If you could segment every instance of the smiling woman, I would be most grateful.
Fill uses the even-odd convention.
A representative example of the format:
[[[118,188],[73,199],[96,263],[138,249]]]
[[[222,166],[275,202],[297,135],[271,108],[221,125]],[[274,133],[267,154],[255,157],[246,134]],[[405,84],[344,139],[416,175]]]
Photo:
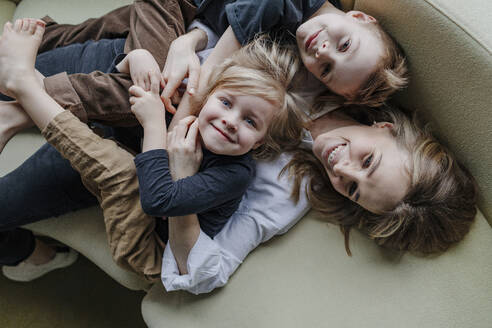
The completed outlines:
[[[463,239],[468,231],[476,213],[476,188],[474,180],[467,170],[456,161],[451,153],[417,123],[398,110],[387,108],[365,115],[356,108],[348,112],[354,117],[366,116],[359,121],[339,112],[329,113],[313,121],[309,129],[314,141],[312,154],[305,150],[299,150],[286,168],[297,180],[292,194],[298,199],[303,176],[310,177],[305,191],[312,206],[341,227],[345,235],[346,251],[350,254],[348,243],[349,232],[352,227],[359,228],[381,245],[398,250],[408,250],[423,253],[443,252],[451,245]],[[362,123],[378,121],[369,126]]]

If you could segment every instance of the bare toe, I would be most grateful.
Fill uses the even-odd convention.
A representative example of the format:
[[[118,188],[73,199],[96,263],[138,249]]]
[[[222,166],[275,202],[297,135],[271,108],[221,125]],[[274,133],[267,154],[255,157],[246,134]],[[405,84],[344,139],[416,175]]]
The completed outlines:
[[[41,39],[44,33],[45,29],[45,22],[41,20],[34,20],[33,28],[34,30],[33,32],[34,36],[40,39]]]
[[[13,30],[18,32],[22,30],[22,23],[23,23],[21,19],[17,19],[14,23],[14,27]]]
[[[13,29],[13,24],[9,21],[5,23],[4,26],[4,31],[12,31]]]
[[[30,31],[30,28],[31,20],[27,18],[23,18],[25,19],[22,19],[22,31],[25,32],[26,32]]]

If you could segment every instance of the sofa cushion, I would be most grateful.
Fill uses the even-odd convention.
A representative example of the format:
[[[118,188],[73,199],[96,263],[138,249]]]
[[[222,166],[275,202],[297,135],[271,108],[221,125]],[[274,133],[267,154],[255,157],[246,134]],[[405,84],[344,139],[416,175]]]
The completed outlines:
[[[470,232],[464,241],[441,256],[431,257],[419,257],[409,254],[401,254],[385,251],[360,233],[353,233],[351,237],[352,258],[345,253],[343,237],[338,227],[316,219],[312,211],[284,236],[276,238],[256,249],[245,261],[226,286],[207,295],[195,296],[185,292],[166,293],[161,285],[154,285],[142,302],[142,313],[145,321],[149,327],[199,327],[203,328],[242,327],[368,327],[431,328],[466,327],[483,328],[490,327],[492,261],[490,254],[492,247],[492,236],[490,228],[480,213]]]
[[[0,0],[0,28],[3,29],[3,27],[4,23],[10,20],[12,20],[11,19],[16,8],[16,7],[15,3],[10,0]]]
[[[398,101],[408,107],[418,109],[421,116],[431,123],[440,140],[455,152],[458,157],[470,170],[478,182],[481,191],[479,206],[487,219],[492,223],[492,138],[491,130],[492,118],[490,111],[492,100],[492,62],[491,58],[492,38],[490,32],[491,24],[492,2],[479,0],[466,1],[432,0],[406,1],[382,0],[356,0],[355,9],[365,11],[379,19],[387,30],[397,39],[404,49],[408,57],[411,75],[410,86],[398,95]]]

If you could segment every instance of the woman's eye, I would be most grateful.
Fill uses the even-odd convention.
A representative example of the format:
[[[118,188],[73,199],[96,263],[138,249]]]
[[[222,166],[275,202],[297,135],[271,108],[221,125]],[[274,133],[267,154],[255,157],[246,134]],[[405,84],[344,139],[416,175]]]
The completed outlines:
[[[247,123],[248,124],[252,126],[252,127],[256,127],[256,122],[252,119],[248,117],[246,117],[245,120]]]
[[[348,194],[350,197],[354,194],[357,188],[357,184],[356,182],[352,182],[350,185],[349,189]]]
[[[232,104],[231,105],[230,101],[225,98],[222,98],[220,99],[223,105],[229,108],[231,108]]]
[[[373,158],[373,155],[371,155],[365,159],[363,163],[363,168],[368,168],[372,162]]]
[[[322,78],[326,76],[331,70],[331,64],[329,63],[327,63],[324,67],[322,71],[321,76]]]
[[[348,40],[340,46],[339,49],[340,52],[344,52],[348,50],[350,46],[351,42],[352,41]]]

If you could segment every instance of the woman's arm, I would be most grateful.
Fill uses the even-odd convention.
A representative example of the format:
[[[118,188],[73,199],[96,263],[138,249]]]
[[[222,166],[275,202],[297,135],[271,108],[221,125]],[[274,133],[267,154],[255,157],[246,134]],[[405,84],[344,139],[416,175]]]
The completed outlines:
[[[183,289],[195,294],[206,293],[216,288],[224,285],[249,253],[260,244],[279,234],[284,233],[298,221],[310,208],[303,192],[299,201],[295,204],[290,198],[292,185],[286,175],[277,180],[278,174],[291,157],[283,153],[278,159],[272,162],[258,162],[256,176],[252,183],[247,190],[239,207],[220,232],[212,239],[201,231],[196,238],[196,227],[190,228],[193,238],[189,238],[187,248],[175,249],[172,243],[168,243],[164,253],[162,275],[163,283],[167,291]],[[191,249],[187,251],[192,243]]]

